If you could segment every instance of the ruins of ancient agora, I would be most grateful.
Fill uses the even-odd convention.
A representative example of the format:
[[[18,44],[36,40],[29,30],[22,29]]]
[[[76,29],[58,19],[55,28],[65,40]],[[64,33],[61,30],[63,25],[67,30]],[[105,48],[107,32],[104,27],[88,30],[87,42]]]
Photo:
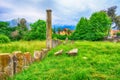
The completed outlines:
[[[60,44],[61,44],[61,41],[57,40],[53,40],[52,37],[52,10],[46,10],[46,24],[47,22],[46,27],[46,48],[39,51],[34,51],[34,54],[32,55],[31,56],[32,52],[31,54],[28,50],[28,52],[24,52],[24,53],[20,51],[13,51],[13,53],[0,53],[0,80],[6,80],[6,77],[11,77],[15,74],[20,72],[25,69],[29,67],[29,65],[33,63],[34,62],[40,61],[45,58],[45,55],[46,57],[48,51]],[[110,34],[112,38],[116,37],[116,33],[120,31],[116,30],[112,30],[111,29]],[[74,49],[70,51],[67,53],[70,55],[76,55],[78,51],[78,49]],[[55,53],[55,56],[62,54],[63,50],[59,50],[59,51]],[[64,33],[63,33],[61,34],[66,34]],[[65,30],[66,32],[66,29]]]
[[[25,69],[31,64],[34,62],[39,61],[41,61],[46,55],[49,50],[56,46],[60,44],[61,42],[57,40],[52,40],[52,20],[51,20],[52,18],[51,13],[52,15],[52,11],[50,10],[46,10],[47,14],[47,16],[46,23],[47,21],[46,29],[47,27],[46,34],[46,49],[42,49],[41,51],[34,51],[34,55],[31,55],[31,53],[29,51],[24,53],[20,51],[16,51],[12,53],[1,53],[0,56],[0,80],[4,80],[7,78],[5,77],[10,77],[17,73],[18,73]]]

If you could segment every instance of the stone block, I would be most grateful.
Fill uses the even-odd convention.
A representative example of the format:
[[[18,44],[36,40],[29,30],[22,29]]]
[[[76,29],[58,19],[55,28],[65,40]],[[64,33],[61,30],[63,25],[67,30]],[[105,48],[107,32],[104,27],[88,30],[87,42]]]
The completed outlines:
[[[29,66],[32,62],[32,57],[30,53],[31,52],[26,52],[24,53],[25,61],[25,66]]]
[[[5,75],[6,76],[13,76],[13,64],[12,55],[8,53],[3,53],[5,54],[0,53],[0,73]]]
[[[54,48],[62,43],[60,40],[52,40],[52,48]]]
[[[74,49],[70,50],[67,54],[71,56],[73,56],[77,55],[78,51],[78,49]]]
[[[0,80],[6,80],[5,74],[2,72],[0,72]]]
[[[42,49],[42,59],[46,56],[48,51],[50,50],[46,49]]]
[[[43,52],[46,53],[50,50],[47,49],[42,49]]]
[[[17,73],[22,71],[25,65],[25,60],[24,53],[23,55],[21,51],[17,51],[12,54],[14,54],[13,59],[14,57],[14,68],[15,72],[13,73]]]
[[[42,51],[35,51],[34,54],[34,60],[37,61],[41,60],[42,58]]]
[[[63,52],[63,50],[60,50],[56,52],[55,51],[54,55],[57,56],[62,54]]]

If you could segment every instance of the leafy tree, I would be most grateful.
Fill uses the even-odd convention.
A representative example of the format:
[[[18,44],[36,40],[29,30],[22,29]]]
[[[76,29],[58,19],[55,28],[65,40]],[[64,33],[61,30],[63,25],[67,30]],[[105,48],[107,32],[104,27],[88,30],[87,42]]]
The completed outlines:
[[[120,15],[118,16],[116,16],[114,22],[115,22],[117,27],[120,29]]]
[[[14,26],[13,28],[11,27],[9,27],[9,23],[7,22],[5,22],[1,21],[0,24],[0,34],[2,34],[8,36],[10,39],[10,36],[11,32],[15,30]]]
[[[8,36],[1,34],[0,35],[0,43],[6,43],[10,42],[10,40]]]
[[[20,34],[21,38],[25,35],[27,30],[28,30],[27,26],[26,22],[27,23],[26,19],[24,18],[20,19],[20,20],[18,24],[18,27],[15,29],[19,31],[19,36]]]
[[[71,35],[72,37],[71,38],[75,40],[84,39],[85,35],[87,32],[87,28],[89,28],[88,24],[89,26],[89,22],[86,18],[82,17],[79,21],[76,27],[76,28],[75,32]]]
[[[33,40],[37,39],[42,40],[46,39],[46,22],[42,20],[39,20],[37,21],[32,24],[31,25],[31,29],[24,37],[25,40]]]
[[[116,14],[115,14],[117,6],[113,6],[109,8],[108,8],[107,12],[108,16],[109,16],[113,19],[111,20],[114,21]]]
[[[0,22],[0,34],[6,35],[7,36],[12,40],[19,40],[23,38],[23,37],[26,33],[28,31],[26,23],[27,21],[23,18],[19,20],[21,21],[18,23],[18,26],[12,27],[10,27],[8,22]]]
[[[116,24],[116,28],[117,26],[120,30],[120,14],[119,16],[114,12],[116,12],[117,6],[113,6],[107,9],[109,10],[106,11],[109,17],[110,16],[112,20],[112,22]]]
[[[20,19],[20,20],[18,24],[18,26],[19,26],[21,30],[26,31],[27,29],[27,25],[26,24],[27,22],[25,18],[24,18]]]
[[[92,14],[92,16],[90,18],[90,22],[92,26],[93,28],[94,26],[94,31],[96,32],[94,32],[96,37],[96,41],[98,39],[102,39],[107,36],[108,36],[109,31],[111,26],[111,21],[110,16],[109,18],[105,12],[99,12]]]
[[[53,34],[56,34],[56,29],[55,26],[52,30]]]
[[[101,11],[99,12],[93,13],[90,18],[89,20],[85,18],[82,17],[78,23],[76,27],[76,28],[75,32],[71,35],[71,38],[77,40],[93,40],[91,41],[99,40],[103,39],[106,35],[107,36],[110,26],[111,22],[111,20],[107,15],[105,12]]]
[[[18,30],[16,29],[12,32],[11,33],[10,39],[11,38],[13,40],[18,40],[22,39],[23,35],[24,34],[20,34],[22,33]]]
[[[18,19],[18,21],[19,21],[17,26],[13,27],[16,29],[11,33],[11,39],[14,40],[18,40],[23,39],[24,35],[26,35],[28,31],[27,25],[26,24],[27,22],[25,18],[21,18],[23,19]]]
[[[59,27],[57,29],[59,35],[61,30],[62,31],[63,30]]]
[[[9,33],[8,28],[9,30],[8,25],[10,25],[6,22],[0,22],[0,34],[8,35]]]

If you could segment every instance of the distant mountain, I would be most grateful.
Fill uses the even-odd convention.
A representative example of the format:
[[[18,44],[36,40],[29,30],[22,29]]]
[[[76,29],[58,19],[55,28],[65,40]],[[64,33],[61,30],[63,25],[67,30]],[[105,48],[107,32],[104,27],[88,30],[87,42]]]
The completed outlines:
[[[13,19],[9,21],[6,22],[8,22],[10,27],[14,27],[18,25],[19,22],[18,19]]]
[[[56,25],[58,24],[54,25],[51,27],[57,31],[58,27],[59,28],[63,30],[65,28],[67,28],[71,30],[75,30],[76,26],[75,28],[75,25]]]
[[[14,27],[17,26],[20,21],[20,18],[16,19],[13,19],[9,21],[6,22],[8,22],[10,27]],[[28,22],[26,24],[28,29],[30,29],[30,24],[32,23]]]
[[[56,25],[52,25],[52,29],[55,29],[57,32],[58,28],[59,28],[63,30],[65,28],[67,28],[71,30],[75,30],[76,26],[75,28],[75,25],[67,25],[55,24]],[[8,22],[10,27],[14,27],[17,26],[20,21],[20,18],[16,19],[13,19],[9,21],[6,22]],[[32,23],[28,22],[26,24],[28,28],[29,30],[30,28],[30,24]]]

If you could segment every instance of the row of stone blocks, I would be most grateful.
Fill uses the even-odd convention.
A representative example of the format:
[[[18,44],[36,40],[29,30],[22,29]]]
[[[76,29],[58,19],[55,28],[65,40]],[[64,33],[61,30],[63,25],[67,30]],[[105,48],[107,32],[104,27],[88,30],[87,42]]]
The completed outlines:
[[[21,51],[17,51],[11,54],[9,53],[2,53],[4,54],[0,53],[0,80],[6,80],[7,77],[10,77],[19,72],[20,72],[25,69],[32,63],[36,61],[39,61],[43,59],[46,55],[48,51],[48,49],[43,49],[40,51],[36,51],[34,52],[34,56],[31,55],[30,52],[28,52],[22,53]]]

